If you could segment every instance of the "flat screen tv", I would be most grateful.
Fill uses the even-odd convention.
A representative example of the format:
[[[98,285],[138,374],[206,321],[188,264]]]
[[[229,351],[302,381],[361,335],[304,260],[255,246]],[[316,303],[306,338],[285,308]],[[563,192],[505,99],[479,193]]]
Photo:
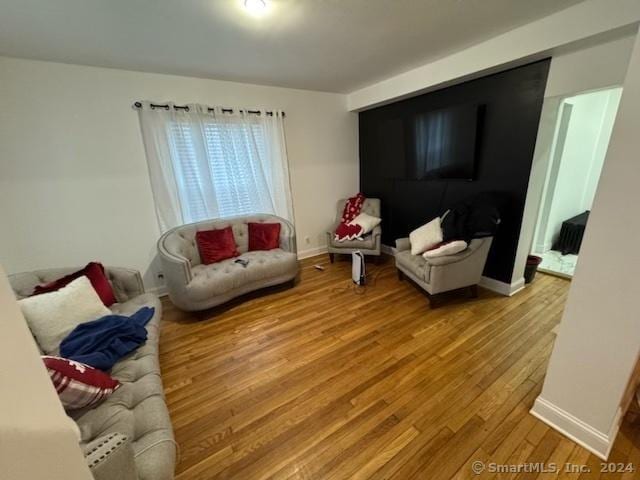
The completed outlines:
[[[480,120],[483,112],[483,107],[478,105],[463,105],[454,107],[415,114],[409,123],[410,150],[408,166],[408,177],[418,180],[441,179],[450,179],[473,180],[476,172]]]

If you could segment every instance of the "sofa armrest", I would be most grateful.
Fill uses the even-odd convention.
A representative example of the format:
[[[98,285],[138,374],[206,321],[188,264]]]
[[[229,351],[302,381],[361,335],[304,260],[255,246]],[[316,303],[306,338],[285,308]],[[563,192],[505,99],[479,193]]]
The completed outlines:
[[[177,285],[186,285],[192,280],[191,265],[189,260],[183,257],[179,257],[162,250],[160,252],[160,256],[164,278],[167,283],[174,283]]]
[[[401,251],[410,250],[411,246],[410,241],[408,237],[404,237],[396,240],[396,249],[397,251]]]
[[[279,219],[281,224],[285,227],[281,229],[279,241],[281,248],[292,253],[297,253],[296,236],[294,227],[292,223],[284,219]]]
[[[88,444],[84,448],[85,459],[95,480],[138,480],[137,470],[134,458],[134,452],[131,443],[126,436],[119,433],[113,433],[98,438]]]
[[[108,279],[113,287],[116,298],[119,303],[125,302],[145,293],[144,286],[141,275],[137,270],[118,267],[107,267],[106,272]]]
[[[171,250],[164,244],[170,240],[169,236],[173,233],[172,229],[161,236],[157,243],[158,252],[162,266],[163,275],[168,286],[174,285],[179,286],[185,286],[192,280],[191,265],[190,259],[176,252],[180,248],[172,248]]]

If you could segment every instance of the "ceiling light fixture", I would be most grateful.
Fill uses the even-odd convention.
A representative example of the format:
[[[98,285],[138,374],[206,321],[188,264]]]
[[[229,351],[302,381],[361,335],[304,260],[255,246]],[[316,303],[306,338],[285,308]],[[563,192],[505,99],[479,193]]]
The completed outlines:
[[[244,0],[244,5],[247,10],[254,15],[258,15],[263,13],[266,9],[267,5],[265,0]]]

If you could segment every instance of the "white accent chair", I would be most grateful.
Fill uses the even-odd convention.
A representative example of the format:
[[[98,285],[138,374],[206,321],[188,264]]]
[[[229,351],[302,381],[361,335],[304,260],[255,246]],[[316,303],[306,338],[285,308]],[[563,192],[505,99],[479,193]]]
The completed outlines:
[[[340,199],[337,204],[337,213],[335,221],[331,228],[326,232],[329,257],[332,264],[333,263],[335,254],[350,254],[356,251],[360,251],[363,255],[369,255],[379,257],[381,254],[381,226],[379,225],[374,228],[372,232],[363,236],[362,240],[348,240],[341,242],[335,241],[335,231],[341,221],[342,215],[347,199]],[[375,217],[381,218],[381,204],[380,199],[374,198],[366,198],[363,204],[361,211]]]
[[[406,275],[427,293],[432,307],[436,306],[439,302],[439,294],[446,292],[465,288],[469,288],[473,297],[477,297],[477,286],[480,281],[493,239],[492,237],[471,240],[466,250],[453,255],[449,255],[428,259],[424,259],[422,255],[412,255],[409,238],[403,238],[396,240],[396,247],[395,260],[399,279],[403,280]]]

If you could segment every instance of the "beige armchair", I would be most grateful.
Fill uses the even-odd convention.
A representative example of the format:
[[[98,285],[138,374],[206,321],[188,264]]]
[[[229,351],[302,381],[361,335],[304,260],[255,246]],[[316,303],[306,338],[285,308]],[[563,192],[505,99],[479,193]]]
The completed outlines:
[[[478,239],[473,239],[467,249],[457,254],[428,259],[424,259],[421,255],[412,255],[409,238],[403,238],[396,240],[396,249],[395,258],[399,279],[403,281],[405,274],[429,294],[431,307],[438,303],[437,295],[444,292],[465,288],[469,288],[473,296],[477,296],[477,286],[481,279],[492,241],[492,237]]]
[[[343,242],[339,242],[334,239],[335,231],[340,222],[347,199],[340,199],[337,204],[337,209],[336,220],[330,229],[326,232],[329,257],[333,264],[335,254],[350,254],[358,250],[365,255],[380,256],[381,252],[381,226],[379,225],[374,228],[372,232],[364,236],[362,240],[347,240]],[[381,217],[380,199],[372,198],[367,198],[364,202],[361,211],[370,215],[377,217]]]

